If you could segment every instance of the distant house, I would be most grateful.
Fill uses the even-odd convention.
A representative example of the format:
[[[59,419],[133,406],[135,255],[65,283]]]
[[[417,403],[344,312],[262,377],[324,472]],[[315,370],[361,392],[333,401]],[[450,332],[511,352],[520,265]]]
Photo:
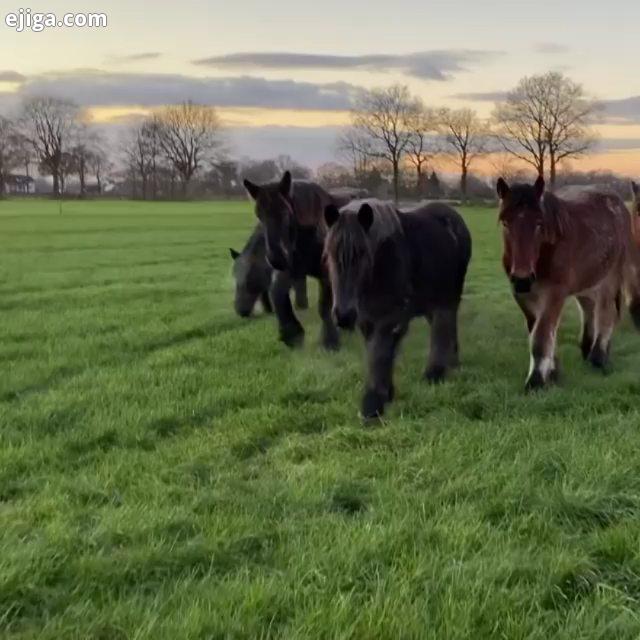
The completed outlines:
[[[11,174],[6,177],[5,184],[6,193],[9,195],[27,195],[35,193],[35,182],[33,178],[29,176],[16,174]]]

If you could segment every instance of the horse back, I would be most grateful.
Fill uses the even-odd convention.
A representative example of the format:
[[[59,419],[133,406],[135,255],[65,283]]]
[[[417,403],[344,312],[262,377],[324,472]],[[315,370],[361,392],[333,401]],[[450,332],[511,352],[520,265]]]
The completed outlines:
[[[414,290],[435,300],[458,302],[462,294],[466,274],[472,253],[472,240],[467,226],[460,214],[453,208],[441,203],[432,203],[411,211],[399,212],[404,240],[411,258],[412,279],[414,283]]]

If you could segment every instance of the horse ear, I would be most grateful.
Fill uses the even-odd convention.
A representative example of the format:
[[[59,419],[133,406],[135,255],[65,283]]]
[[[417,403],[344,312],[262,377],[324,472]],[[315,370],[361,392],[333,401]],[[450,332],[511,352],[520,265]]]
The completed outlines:
[[[229,249],[231,257],[234,261],[238,259],[239,258],[241,254],[239,252],[232,248]]]
[[[251,197],[255,200],[257,199],[260,192],[260,187],[257,185],[246,179],[245,179],[243,183],[245,188]]]
[[[631,183],[632,194],[636,197],[640,196],[640,185],[639,185],[633,181]]]
[[[331,228],[338,220],[340,216],[340,212],[337,206],[333,204],[329,204],[325,208],[324,214],[326,223],[328,228]]]
[[[361,225],[366,232],[368,232],[372,226],[374,221],[374,213],[372,208],[370,204],[364,203],[361,207],[358,213],[358,220]]]
[[[497,182],[497,187],[496,187],[498,195],[500,199],[504,199],[508,195],[510,191],[509,185],[507,183],[504,178],[500,177]]]
[[[286,197],[291,197],[292,185],[292,176],[290,172],[286,171],[283,176],[281,180],[279,189],[281,194]]]
[[[535,194],[537,199],[541,199],[544,193],[545,189],[545,182],[544,178],[541,174],[537,179],[534,185]]]

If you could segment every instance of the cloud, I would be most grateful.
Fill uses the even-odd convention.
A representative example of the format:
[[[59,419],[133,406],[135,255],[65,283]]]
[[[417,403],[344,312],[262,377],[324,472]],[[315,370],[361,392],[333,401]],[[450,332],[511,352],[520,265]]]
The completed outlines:
[[[595,150],[599,152],[627,150],[640,150],[640,138],[602,138],[596,141]]]
[[[465,71],[470,67],[487,62],[498,56],[500,52],[494,51],[466,50],[435,50],[401,55],[387,54],[377,54],[349,56],[325,54],[312,54],[285,52],[244,52],[206,58],[193,61],[196,65],[222,69],[298,69],[359,70],[373,72],[398,72],[421,79],[442,81],[450,79],[455,73]]]
[[[21,83],[25,81],[26,77],[19,73],[15,71],[6,70],[4,71],[0,71],[0,82],[17,83]]]
[[[148,107],[179,103],[189,99],[196,102],[224,107],[251,107],[332,110],[345,110],[351,107],[353,98],[360,89],[356,86],[341,82],[325,84],[317,84],[287,80],[268,80],[263,78],[244,76],[221,78],[198,78],[175,74],[154,74],[114,73],[86,70],[66,73],[54,73],[31,78],[20,88],[19,97],[42,95],[71,99],[82,106],[101,106],[136,105]]]
[[[603,117],[604,121],[611,123],[630,124],[640,124],[640,95],[622,99],[601,101],[600,104],[604,110]]]
[[[568,53],[570,49],[565,45],[557,43],[549,42],[540,42],[534,44],[532,48],[534,52],[542,54],[552,54],[557,55],[561,54]]]
[[[159,52],[144,52],[146,53],[141,53],[125,55],[116,55],[110,56],[107,60],[108,62],[120,64],[120,63],[135,62],[159,59],[163,54]]]
[[[494,91],[490,92],[471,92],[454,94],[448,97],[455,99],[476,102],[497,102],[505,100],[507,93],[506,91]]]
[[[282,154],[290,155],[298,161],[313,168],[335,158],[335,149],[337,136],[343,130],[339,127],[289,127],[266,126],[262,127],[231,127],[225,130],[225,134],[236,157],[250,157],[256,159],[267,159]]]

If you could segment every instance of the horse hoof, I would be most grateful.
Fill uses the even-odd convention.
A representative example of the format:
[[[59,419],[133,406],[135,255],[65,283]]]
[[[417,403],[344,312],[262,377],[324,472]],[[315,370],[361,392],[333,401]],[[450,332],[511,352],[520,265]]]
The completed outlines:
[[[429,384],[439,384],[444,382],[446,374],[446,367],[439,365],[435,365],[426,370],[424,377]]]
[[[636,329],[640,330],[640,299],[636,299],[630,304],[629,311]]]
[[[323,336],[322,340],[322,344],[324,349],[331,352],[335,352],[339,351],[340,347],[340,340],[338,332],[333,333],[333,332]]]
[[[539,371],[534,371],[530,376],[527,381],[525,385],[525,392],[529,393],[539,391],[545,388],[545,381],[542,375]]]
[[[297,301],[294,307],[298,310],[307,310],[309,309],[309,305],[308,301],[305,300],[301,301]]]
[[[592,367],[606,374],[608,371],[608,358],[607,354],[600,349],[594,349],[589,356],[588,360]]]
[[[380,419],[384,414],[384,404],[385,404],[383,395],[374,390],[368,390],[365,394],[362,403],[362,412],[361,410],[362,419],[366,422],[371,422]]]
[[[280,336],[280,340],[286,345],[291,348],[297,348],[302,346],[304,342],[304,329],[299,325],[290,325],[292,326],[283,327]]]

